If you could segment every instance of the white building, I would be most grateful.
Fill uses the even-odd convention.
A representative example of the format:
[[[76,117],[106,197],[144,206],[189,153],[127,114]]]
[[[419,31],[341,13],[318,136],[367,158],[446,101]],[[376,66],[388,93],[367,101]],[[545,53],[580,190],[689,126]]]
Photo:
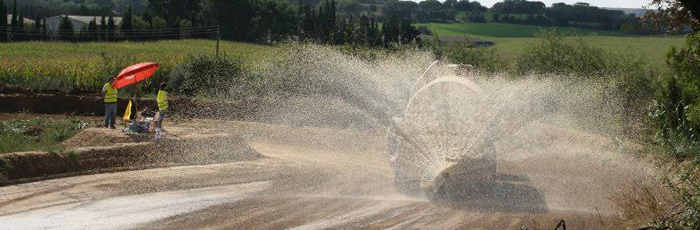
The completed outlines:
[[[24,18],[24,24],[25,26],[29,26],[33,24],[34,24],[35,21],[27,18]],[[11,22],[12,18],[12,14],[7,14],[7,18],[8,26]]]
[[[101,16],[88,16],[66,15],[57,16],[46,18],[46,25],[48,30],[52,33],[56,33],[59,29],[60,23],[63,17],[67,16],[70,21],[73,25],[73,28],[76,32],[81,30],[89,25],[90,21],[95,20],[98,26],[102,25]],[[123,18],[120,17],[113,17],[114,23],[115,21],[115,26],[120,24]],[[108,23],[109,17],[105,17],[105,22]]]

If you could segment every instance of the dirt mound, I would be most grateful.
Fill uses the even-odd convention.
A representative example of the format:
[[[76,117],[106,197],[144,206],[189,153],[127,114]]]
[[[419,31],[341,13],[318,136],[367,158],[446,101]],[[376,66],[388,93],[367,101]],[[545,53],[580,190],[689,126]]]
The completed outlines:
[[[150,140],[150,137],[146,135],[127,135],[119,130],[115,130],[102,128],[87,128],[61,144],[65,148],[74,148],[96,146],[111,146],[115,144],[122,143],[138,143],[148,141]]]
[[[211,136],[201,135],[197,138],[166,138],[159,142],[117,143],[121,141],[126,141],[126,137],[114,137],[115,141],[99,142],[100,137],[107,137],[112,134],[98,129],[84,132],[82,136],[72,140],[69,144],[73,145],[80,140],[86,140],[82,145],[111,144],[105,147],[80,147],[61,152],[31,152],[11,153],[0,156],[0,185],[19,183],[43,179],[82,174],[170,166],[220,163],[258,159],[262,156],[250,147],[245,140],[237,136],[225,135]],[[92,134],[99,134],[92,138],[85,137]]]

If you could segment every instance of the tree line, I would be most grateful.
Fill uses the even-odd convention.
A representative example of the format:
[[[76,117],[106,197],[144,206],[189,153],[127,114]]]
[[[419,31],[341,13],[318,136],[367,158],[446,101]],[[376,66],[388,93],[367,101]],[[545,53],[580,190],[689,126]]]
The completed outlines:
[[[388,46],[395,43],[404,44],[420,41],[418,31],[412,24],[411,19],[391,16],[380,22],[377,18],[367,14],[356,15],[339,13],[338,3],[334,0],[324,0],[317,5],[307,4],[300,0],[295,4],[285,0],[150,0],[148,5],[141,14],[137,13],[129,6],[118,21],[112,12],[96,16],[86,25],[76,29],[68,16],[62,16],[57,31],[48,31],[46,19],[36,18],[32,25],[25,25],[22,13],[15,1],[12,5],[12,19],[9,23],[0,19],[0,41],[48,40],[87,41],[153,40],[162,39],[199,38],[215,38],[219,35],[222,39],[253,42],[271,43],[289,40],[295,40],[334,44],[349,44],[367,46]],[[8,8],[4,0],[0,0],[0,17],[7,14]]]
[[[418,22],[449,22],[458,19],[463,21],[483,23],[488,21],[495,22],[530,24],[548,26],[567,26],[614,30],[620,30],[623,24],[632,22],[636,20],[635,15],[628,15],[621,11],[604,9],[593,6],[586,3],[578,3],[571,5],[563,3],[556,3],[548,8],[543,2],[522,0],[504,0],[493,5],[490,9],[482,6],[479,2],[466,0],[446,0],[442,3],[436,0],[427,0],[419,2],[395,0],[386,0],[382,12],[386,15],[395,15],[402,18],[408,18]],[[459,12],[467,12],[462,18],[456,18]],[[491,19],[487,20],[485,12],[492,13]]]

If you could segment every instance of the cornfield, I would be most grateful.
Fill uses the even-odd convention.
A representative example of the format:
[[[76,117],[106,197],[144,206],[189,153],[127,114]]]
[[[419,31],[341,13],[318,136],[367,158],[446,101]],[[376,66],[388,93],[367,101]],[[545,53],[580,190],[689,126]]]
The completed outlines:
[[[36,91],[51,91],[56,90],[66,92],[76,91],[89,92],[98,92],[107,77],[117,75],[122,68],[138,62],[158,62],[161,66],[154,79],[162,78],[168,75],[169,71],[184,61],[190,56],[207,55],[215,55],[216,42],[208,40],[171,40],[173,41],[142,42],[90,43],[42,42],[0,43],[0,84],[11,84],[29,88]],[[259,63],[272,56],[276,47],[230,42],[220,42],[220,55],[234,55],[242,58],[249,67],[256,68]]]

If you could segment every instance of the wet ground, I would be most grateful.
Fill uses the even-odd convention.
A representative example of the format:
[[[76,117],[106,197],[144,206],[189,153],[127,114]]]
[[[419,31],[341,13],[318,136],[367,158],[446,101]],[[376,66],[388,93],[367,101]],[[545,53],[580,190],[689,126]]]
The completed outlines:
[[[308,229],[518,229],[522,226],[552,229],[563,218],[570,229],[597,229],[615,223],[617,212],[609,199],[618,184],[643,177],[629,161],[617,153],[619,146],[615,142],[597,135],[533,124],[524,132],[513,136],[517,141],[499,143],[498,180],[478,192],[464,193],[437,204],[418,198],[403,196],[395,191],[392,180],[393,174],[383,154],[385,143],[381,130],[371,132],[262,124],[258,123],[199,120],[182,125],[217,132],[232,133],[244,137],[250,146],[265,157],[257,160],[232,163],[162,168],[72,177],[10,186],[0,188],[0,222],[5,229]]]

